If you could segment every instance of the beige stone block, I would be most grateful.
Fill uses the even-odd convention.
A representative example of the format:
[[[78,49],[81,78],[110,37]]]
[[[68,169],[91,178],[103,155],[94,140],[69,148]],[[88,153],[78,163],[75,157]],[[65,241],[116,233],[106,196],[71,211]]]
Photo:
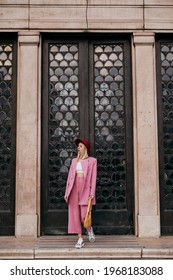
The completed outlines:
[[[103,29],[101,30],[108,29],[133,29],[133,28],[137,29],[142,28],[143,24],[143,12],[142,8],[138,7],[123,7],[117,6],[119,7],[109,6],[94,6],[88,8],[88,28],[91,29]]]
[[[85,247],[79,250],[73,249],[48,248],[36,248],[35,251],[35,259],[137,259],[141,257],[141,248],[112,248],[85,248]]]
[[[38,55],[38,50],[39,38],[38,33],[28,32],[19,32],[19,42],[18,81],[18,86],[17,109],[18,107],[17,116],[17,149],[16,180],[16,214],[36,214],[37,208],[37,194],[38,172],[38,102],[38,62],[39,64]]]
[[[173,1],[171,0],[145,0],[145,6],[150,5],[160,6],[173,5]]]
[[[137,36],[134,41],[138,46],[136,45],[136,82],[136,95],[137,139],[137,167],[138,173],[137,177],[138,181],[139,205],[139,213],[142,215],[152,215],[157,214],[158,210],[158,193],[159,189],[158,178],[158,168],[157,164],[158,160],[157,147],[157,126],[156,109],[155,84],[153,83],[154,79],[154,68],[153,59],[154,55],[153,44],[153,37],[142,38]]]
[[[88,4],[91,5],[103,5],[107,6],[112,5],[116,6],[119,5],[123,6],[122,5],[126,6],[137,5],[135,6],[143,5],[143,0],[88,0]]]
[[[40,40],[39,34],[38,32],[30,31],[20,31],[19,33],[18,31],[19,38],[18,36],[18,41],[21,47],[21,45],[27,45],[29,45],[27,46],[33,45],[37,46],[39,44],[39,40]]]
[[[15,5],[2,5],[0,8],[0,25],[1,29],[9,29],[24,28],[28,28],[28,7],[23,5],[19,6]]]
[[[37,167],[37,153],[35,150],[37,146],[37,139],[36,141],[37,133],[35,128],[34,130],[34,119],[32,122],[28,120],[24,121],[20,121],[20,127],[18,131],[18,134],[20,133],[20,140],[18,136],[17,141],[17,146],[20,151],[18,151],[17,162],[17,174],[16,178],[17,198],[16,196],[18,211],[19,213],[23,212],[27,213],[31,213],[35,212],[36,206],[36,189]],[[32,132],[28,136],[28,131]],[[36,118],[35,121],[36,123]]]
[[[16,237],[32,237],[36,238],[37,236],[37,215],[23,215],[21,214],[16,216],[16,225],[15,229],[16,231],[15,233]]]
[[[127,6],[131,5],[135,5],[140,6],[138,5],[143,5],[143,0],[87,0],[57,0],[30,0],[30,4],[35,5],[39,4],[40,5],[49,5],[47,4],[54,5],[73,5],[71,6],[78,5],[87,5],[87,1],[88,3],[88,5],[115,5],[113,6],[120,5],[127,5]]]
[[[139,166],[138,173],[138,180],[139,194],[138,199],[139,207],[139,211],[141,215],[146,215],[148,214],[153,215],[158,213],[159,206],[158,203],[158,191],[159,191],[156,185],[155,179],[153,179],[153,176],[157,177],[156,176],[155,167],[151,168],[150,166],[151,164],[148,157],[146,159],[146,164],[144,165],[143,166],[143,162],[145,159],[143,156],[143,160],[138,164],[141,164],[141,169]],[[152,164],[155,164],[154,160]],[[148,169],[147,167],[147,162],[148,163]],[[147,171],[145,168],[147,168],[148,172]],[[147,151],[148,153],[149,155],[149,151]],[[153,175],[152,177],[152,173],[153,171]]]
[[[154,38],[154,34],[140,33],[134,35],[134,73],[135,81],[134,79],[135,87],[135,113],[134,111],[135,128],[134,133],[135,143],[134,147],[135,151],[135,164],[136,168],[135,177],[136,205],[136,213],[139,213],[137,226],[139,236],[145,236],[145,234],[149,236],[158,236],[159,226],[159,219],[157,219],[159,211],[159,184],[158,161],[157,118],[156,86],[155,83],[155,59]],[[156,225],[152,226],[152,221],[156,216],[157,221]]]
[[[54,6],[49,5],[49,6],[39,7],[41,6],[31,6],[30,11],[30,28],[49,29],[81,29],[79,30],[88,28],[91,29],[123,29],[128,27],[128,29],[133,28],[142,28],[143,24],[143,13],[142,8],[133,6],[129,7],[125,7],[119,6],[120,7],[104,6],[89,6],[87,11],[86,7],[78,6]]]
[[[77,6],[76,7],[72,6],[58,6],[60,7],[55,6],[35,7],[31,6],[30,11],[30,26],[33,30],[33,28],[42,29],[53,29],[51,30],[58,29],[85,29],[86,27],[86,9],[85,7]]]
[[[14,249],[0,249],[0,259],[5,260],[10,260],[8,259],[13,260],[23,260],[34,259],[34,251],[33,249],[23,248],[25,249],[19,248],[21,249],[18,248]]]
[[[28,5],[28,0],[1,0],[0,2],[0,6],[3,5]]]
[[[173,28],[173,5],[168,7],[164,6],[156,7],[158,6],[149,7],[145,7],[145,28],[148,29],[159,29],[164,31],[165,29],[172,30]]]
[[[134,33],[133,43],[136,45],[138,44],[139,45],[154,45],[155,39],[153,35],[153,33],[149,33],[149,32],[146,33],[142,32],[144,33],[138,32],[140,33]]]
[[[33,5],[57,5],[55,6],[64,5],[69,5],[73,6],[78,5],[86,5],[87,1],[88,0],[57,0],[59,1],[55,0],[30,0],[30,4]]]
[[[143,248],[142,253],[142,258],[145,259],[173,259],[173,249],[171,248]]]
[[[158,215],[150,215],[146,216],[142,215],[138,215],[138,236],[141,237],[159,237],[160,235],[160,216]]]
[[[18,213],[26,213],[31,214],[36,212],[36,182],[37,174],[36,157],[35,148],[37,143],[33,143],[32,139],[29,140],[25,137],[21,137],[20,142],[20,160],[18,165],[17,166],[17,178],[16,182],[17,188],[17,196],[16,198]],[[21,127],[22,133],[26,135],[25,131]],[[29,128],[31,132],[32,130],[32,126],[30,124]],[[33,162],[33,159],[35,159],[35,162]]]

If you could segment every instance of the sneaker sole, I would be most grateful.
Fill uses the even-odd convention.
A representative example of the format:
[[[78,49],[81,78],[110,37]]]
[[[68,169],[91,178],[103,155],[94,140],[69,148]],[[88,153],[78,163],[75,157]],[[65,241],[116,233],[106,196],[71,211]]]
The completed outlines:
[[[80,247],[75,246],[76,249],[80,249],[84,246],[84,242]]]
[[[94,243],[95,241],[95,239],[90,239],[89,241],[90,243]]]

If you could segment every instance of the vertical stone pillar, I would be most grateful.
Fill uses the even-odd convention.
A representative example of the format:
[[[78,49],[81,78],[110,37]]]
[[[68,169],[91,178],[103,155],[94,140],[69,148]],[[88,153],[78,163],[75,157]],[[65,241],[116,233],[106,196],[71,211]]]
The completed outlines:
[[[37,206],[38,158],[38,102],[39,98],[38,89],[38,73],[39,53],[38,49],[39,45],[39,33],[27,32],[19,32],[18,41],[18,84],[17,107],[17,141],[16,182],[16,220],[15,233],[17,237],[37,237],[38,218],[37,213]]]
[[[160,234],[160,217],[159,194],[158,155],[157,113],[156,90],[155,61],[155,56],[154,33],[145,33],[139,34],[135,33],[133,37],[134,49],[133,65],[134,83],[134,140],[135,162],[135,201],[137,217],[137,229],[136,234],[140,237],[158,237]]]

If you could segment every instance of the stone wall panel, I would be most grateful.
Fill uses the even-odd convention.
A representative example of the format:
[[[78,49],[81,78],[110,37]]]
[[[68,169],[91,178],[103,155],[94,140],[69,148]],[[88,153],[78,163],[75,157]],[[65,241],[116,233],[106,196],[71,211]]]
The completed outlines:
[[[3,5],[17,5],[15,6],[22,5],[28,5],[28,0],[1,0],[0,5],[0,6]]]
[[[2,0],[0,6],[0,23],[1,29],[10,30],[18,29],[19,30],[23,29],[58,30],[78,30],[82,31],[87,29],[92,30],[138,30],[138,29],[142,30],[146,29],[163,31],[166,29],[173,29],[173,0],[168,0],[164,1],[148,0],[142,1],[144,0],[116,0],[75,0],[77,1],[69,0],[58,0],[60,1],[52,0],[30,0],[32,1],[22,0],[16,1]]]
[[[24,28],[28,28],[28,7],[23,5],[1,5],[0,8],[0,28],[3,29],[12,29],[19,28],[23,29]]]
[[[140,6],[138,5],[143,5],[143,0],[88,0],[88,4],[91,5],[103,5],[107,6],[112,5],[116,6],[119,5],[124,6],[122,5],[126,6],[135,5]]]
[[[43,7],[31,7],[30,12],[30,28],[32,29],[36,28],[37,29],[54,29],[52,30],[59,29],[85,29],[86,27],[86,14],[85,16],[86,9],[83,7],[66,7],[61,6],[61,7],[50,6],[45,8]]]
[[[69,5],[71,6],[82,5],[86,5],[87,1],[88,0],[57,0],[59,1],[55,0],[30,0],[30,4],[33,5],[57,5],[55,6],[63,5],[67,5],[65,6]]]
[[[91,29],[139,29],[143,27],[143,10],[139,7],[123,7],[101,6],[93,7],[95,6],[88,8],[88,28]]]
[[[148,5],[161,6],[169,5],[173,5],[173,0],[144,0],[144,5]]]
[[[153,29],[157,30],[159,29],[161,30],[170,29],[168,30],[173,29],[173,2],[172,0],[172,5],[168,7],[166,6],[161,6],[145,7],[145,16],[144,14],[145,20],[145,29]]]

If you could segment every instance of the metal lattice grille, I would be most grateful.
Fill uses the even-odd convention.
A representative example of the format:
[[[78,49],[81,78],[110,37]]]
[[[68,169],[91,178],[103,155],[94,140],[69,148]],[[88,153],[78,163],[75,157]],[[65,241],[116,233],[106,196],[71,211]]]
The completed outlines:
[[[12,94],[13,94],[12,89],[12,58],[13,60],[12,44],[0,44],[0,211],[10,211],[10,203],[11,197],[10,199],[11,171],[11,144],[12,136],[11,131],[12,125],[11,106],[12,106],[11,102]],[[0,222],[1,226],[3,223],[6,224],[6,222],[1,220]]]
[[[57,209],[66,208],[64,201],[64,189],[71,160],[76,150],[74,143],[74,138],[79,134],[79,118],[78,114],[79,110],[79,102],[78,89],[79,85],[78,76],[78,44],[50,44],[49,47],[49,106],[50,110],[49,115],[49,188],[49,209]]]
[[[163,138],[164,152],[164,187],[163,185],[164,191],[164,210],[173,210],[173,44],[168,43],[166,44],[161,44],[161,66],[162,88],[162,99],[163,121],[163,134],[164,140]]]
[[[98,175],[97,198],[97,209],[126,209],[126,179],[125,134],[125,109],[124,100],[125,96],[124,87],[124,70],[123,63],[124,65],[123,44],[110,44],[108,45],[94,45],[94,52],[95,53],[94,60],[95,91],[95,142],[96,156],[98,160]]]

